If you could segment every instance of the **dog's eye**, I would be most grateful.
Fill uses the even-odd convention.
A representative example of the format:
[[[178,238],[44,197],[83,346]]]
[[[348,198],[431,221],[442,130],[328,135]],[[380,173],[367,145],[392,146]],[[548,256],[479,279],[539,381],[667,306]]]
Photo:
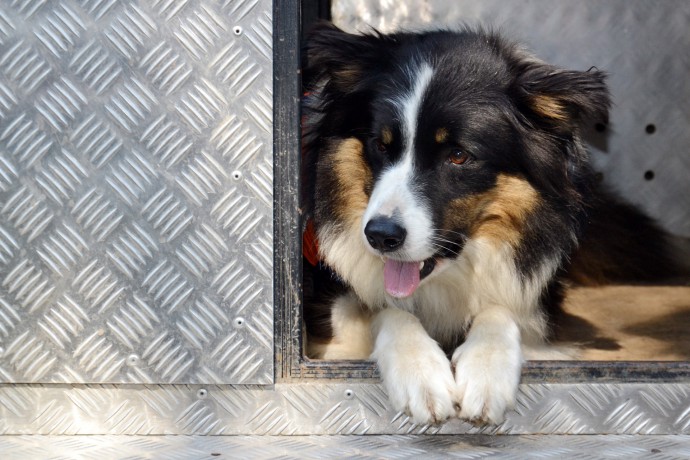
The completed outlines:
[[[384,153],[387,152],[388,148],[388,147],[381,139],[377,138],[376,140],[375,138],[375,146],[378,152]]]
[[[468,162],[471,158],[471,156],[460,149],[453,149],[450,154],[449,159],[450,163],[457,165],[462,165]]]

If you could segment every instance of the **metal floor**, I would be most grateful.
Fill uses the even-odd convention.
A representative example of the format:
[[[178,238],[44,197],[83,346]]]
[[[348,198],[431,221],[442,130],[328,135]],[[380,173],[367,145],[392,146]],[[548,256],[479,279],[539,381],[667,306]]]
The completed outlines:
[[[384,435],[380,436],[302,436],[298,437],[262,436],[239,436],[219,437],[195,436],[0,436],[0,453],[3,459],[149,459],[261,459],[265,458],[302,459],[346,458],[351,459],[416,459],[423,455],[425,459],[481,459],[485,458],[512,459],[527,458],[606,459],[621,458],[690,459],[690,436],[665,435],[661,436],[608,435],[580,436],[508,436],[462,435],[423,436],[403,435]]]

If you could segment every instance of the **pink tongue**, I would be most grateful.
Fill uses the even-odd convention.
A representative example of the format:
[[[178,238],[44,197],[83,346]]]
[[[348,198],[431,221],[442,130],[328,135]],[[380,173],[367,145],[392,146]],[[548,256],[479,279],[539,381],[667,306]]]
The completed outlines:
[[[390,259],[386,259],[384,267],[384,284],[387,293],[394,297],[401,298],[411,296],[420,284],[420,275],[419,262],[403,262]]]

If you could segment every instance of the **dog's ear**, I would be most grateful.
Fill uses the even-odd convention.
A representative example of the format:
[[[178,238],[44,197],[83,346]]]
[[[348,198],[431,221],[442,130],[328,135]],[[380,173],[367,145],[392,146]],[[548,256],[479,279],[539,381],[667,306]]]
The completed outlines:
[[[375,68],[381,68],[384,62],[388,60],[387,40],[380,34],[376,32],[372,34],[356,35],[345,32],[328,22],[320,22],[315,25],[310,32],[304,45],[303,56],[306,60],[303,64],[305,81],[311,84],[327,79],[336,90],[347,92],[355,90],[362,84],[366,71]]]
[[[530,63],[524,67],[517,82],[520,101],[532,115],[559,130],[572,130],[585,121],[590,121],[607,124],[608,120],[608,113],[611,102],[609,92],[605,82],[606,74],[594,68],[586,72],[561,69],[541,63]]]

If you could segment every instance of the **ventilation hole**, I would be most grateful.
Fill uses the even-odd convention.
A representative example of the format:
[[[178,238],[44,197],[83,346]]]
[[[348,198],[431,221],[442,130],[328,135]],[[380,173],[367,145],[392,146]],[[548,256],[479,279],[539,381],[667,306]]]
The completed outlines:
[[[647,134],[651,134],[655,133],[656,129],[656,126],[653,124],[648,124],[645,128],[645,130]]]
[[[649,170],[644,173],[644,179],[648,181],[652,180],[655,176],[655,174],[653,171]]]
[[[605,132],[606,130],[606,125],[602,123],[596,123],[594,127],[597,132]]]

